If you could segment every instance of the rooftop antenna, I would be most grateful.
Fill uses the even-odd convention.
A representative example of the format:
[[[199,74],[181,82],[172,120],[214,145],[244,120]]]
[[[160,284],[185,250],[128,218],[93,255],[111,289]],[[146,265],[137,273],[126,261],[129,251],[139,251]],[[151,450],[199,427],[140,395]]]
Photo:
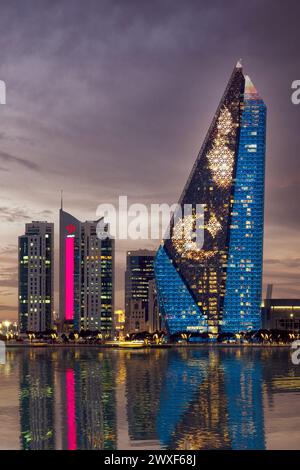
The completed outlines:
[[[265,303],[265,307],[269,308],[271,305],[273,289],[273,284],[268,284],[267,287]]]
[[[267,300],[271,300],[272,298],[273,288],[273,284],[269,284],[267,285],[266,298]]]
[[[61,198],[61,210],[63,210],[63,191],[61,188],[60,192]]]

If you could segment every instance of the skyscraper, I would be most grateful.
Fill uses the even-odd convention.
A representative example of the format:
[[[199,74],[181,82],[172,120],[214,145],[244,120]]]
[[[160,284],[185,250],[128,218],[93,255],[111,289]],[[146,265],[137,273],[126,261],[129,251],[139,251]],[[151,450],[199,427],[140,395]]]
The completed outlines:
[[[154,251],[141,249],[127,252],[125,279],[125,328],[127,333],[133,332],[131,326],[131,325],[136,323],[137,316],[141,315],[141,324],[145,325],[148,321],[149,317],[149,282],[154,279],[154,260],[156,252]],[[137,331],[142,331],[140,327],[134,329]],[[132,315],[134,317],[132,322],[130,321]]]
[[[18,242],[19,253],[18,257],[19,277],[18,281],[19,291],[18,303],[19,317],[19,328],[21,333],[25,333],[26,331],[43,332],[51,328],[52,324],[53,298],[53,237],[54,227],[53,223],[34,221],[25,225],[25,234],[19,237]]]
[[[111,336],[113,328],[114,302],[114,240],[108,237],[108,226],[106,225],[107,238],[101,239],[97,237],[97,225],[99,221],[87,221],[82,223],[70,214],[60,209],[60,324],[67,324],[75,329],[81,329],[99,330],[106,336]]]
[[[244,75],[239,61],[234,69],[179,201],[179,205],[184,212],[184,205],[190,205],[192,211],[178,220],[175,215],[171,221],[171,235],[158,250],[155,262],[155,271],[160,305],[169,333],[185,330],[209,331],[215,333],[222,331],[238,332],[243,330],[259,328],[260,324],[261,285],[262,279],[264,198],[266,108],[249,77]],[[202,225],[204,232],[204,241],[202,247],[195,242],[193,236]],[[197,205],[203,205],[204,211],[203,216],[198,213]]]

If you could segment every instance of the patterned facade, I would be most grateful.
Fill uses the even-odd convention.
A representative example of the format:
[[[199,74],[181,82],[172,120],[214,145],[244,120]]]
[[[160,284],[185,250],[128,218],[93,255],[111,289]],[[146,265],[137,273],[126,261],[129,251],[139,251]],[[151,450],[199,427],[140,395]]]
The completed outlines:
[[[221,331],[239,331],[260,327],[261,280],[262,276],[265,146],[266,108],[248,76],[244,76],[241,65],[239,62],[234,69],[210,127],[179,201],[182,213],[174,215],[171,221],[171,235],[158,250],[155,262],[155,271],[160,308],[170,333],[189,330],[207,331],[213,333]],[[201,244],[197,238],[199,232],[204,234]]]

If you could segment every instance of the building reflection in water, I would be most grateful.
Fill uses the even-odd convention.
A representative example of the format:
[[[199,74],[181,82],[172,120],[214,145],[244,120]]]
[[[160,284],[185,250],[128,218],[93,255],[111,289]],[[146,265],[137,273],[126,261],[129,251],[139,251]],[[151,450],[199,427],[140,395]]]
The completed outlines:
[[[117,351],[113,350],[52,348],[45,350],[19,350],[14,357],[14,361],[19,363],[20,382],[20,441],[22,449],[160,449],[265,449],[265,439],[263,397],[270,408],[275,393],[300,391],[299,379],[291,365],[283,371],[288,363],[288,352],[236,348],[204,348],[140,351]]]
[[[187,384],[187,379],[181,384],[178,381],[177,390],[173,391],[174,400],[177,394],[182,397],[182,412],[169,435],[166,445],[169,448],[196,450],[197,449],[229,449],[231,446],[228,428],[228,414],[226,397],[224,394],[224,371],[220,365],[219,355],[215,351],[211,351],[204,355],[200,352],[196,352],[191,360],[190,369],[191,384]],[[184,396],[186,387],[189,391],[190,399],[188,403],[184,404]]]
[[[67,419],[67,430],[68,428],[67,437],[68,444],[67,446],[68,450],[77,450],[77,441],[76,436],[77,432],[76,419],[76,409],[75,386],[75,376],[74,369],[66,369],[66,397]]]
[[[38,450],[53,449],[55,441],[54,418],[54,386],[53,368],[51,363],[48,359],[48,355],[41,351],[27,351],[20,355],[20,402],[21,448],[24,449]]]
[[[115,376],[116,366],[114,362],[114,356],[92,351],[39,351],[35,350],[21,356],[20,385],[21,447],[25,449],[66,449],[70,450],[83,449],[116,449],[116,419]]]
[[[264,424],[263,395],[263,374],[261,360],[261,352],[256,349],[250,349],[250,351],[243,349],[239,349],[233,352],[227,349],[223,353],[223,364],[225,375],[225,391],[227,398],[228,420],[228,424],[231,446],[232,449],[265,449]]]
[[[165,356],[163,361],[159,363],[162,369],[156,370],[159,366],[151,367],[144,355],[139,367],[131,367],[131,363],[127,362],[127,401],[129,434],[132,439],[145,439],[145,445],[156,438],[164,449],[207,449],[264,448],[264,433],[262,399],[262,372],[258,357],[253,358],[247,354],[242,354],[240,350],[227,350],[225,356],[217,349],[204,349],[192,350],[182,349],[166,353],[160,352]]]
[[[63,388],[62,407],[66,414],[66,418],[63,424],[63,448],[71,450],[78,449],[116,449],[116,412],[115,383],[116,367],[114,356],[105,354],[96,350],[89,351],[79,350],[74,353],[66,351],[63,358],[64,372],[62,378]]]
[[[124,449],[128,448],[135,449],[158,449],[161,447],[156,426],[158,411],[160,407],[160,396],[162,385],[164,381],[168,363],[168,352],[160,350],[149,350],[145,351],[121,351],[120,357],[126,380],[122,390],[123,394],[122,399],[118,393],[119,400],[125,404],[125,409],[127,426],[125,442],[123,433],[119,432],[119,445]]]

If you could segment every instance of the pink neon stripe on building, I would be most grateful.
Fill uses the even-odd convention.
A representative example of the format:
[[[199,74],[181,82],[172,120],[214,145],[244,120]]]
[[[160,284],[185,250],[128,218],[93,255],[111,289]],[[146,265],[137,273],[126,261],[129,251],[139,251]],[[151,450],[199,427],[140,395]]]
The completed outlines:
[[[74,369],[67,369],[66,374],[66,389],[67,411],[67,426],[68,450],[77,450],[76,431],[76,413],[75,390],[75,384]]]
[[[74,237],[66,237],[66,265],[65,290],[66,294],[65,303],[65,316],[66,320],[74,320]]]

